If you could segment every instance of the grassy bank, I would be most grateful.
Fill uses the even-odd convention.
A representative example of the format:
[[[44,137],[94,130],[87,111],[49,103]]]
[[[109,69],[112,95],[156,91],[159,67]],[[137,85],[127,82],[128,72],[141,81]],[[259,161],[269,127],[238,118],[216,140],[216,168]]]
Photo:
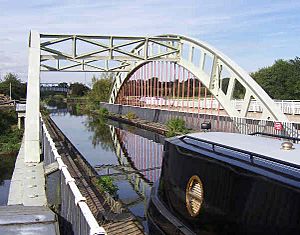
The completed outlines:
[[[14,153],[18,152],[18,151],[20,147],[23,133],[23,130],[19,130],[17,127],[17,115],[15,111],[13,110],[1,110],[0,113],[0,131],[1,129],[0,136],[0,154],[5,154]]]

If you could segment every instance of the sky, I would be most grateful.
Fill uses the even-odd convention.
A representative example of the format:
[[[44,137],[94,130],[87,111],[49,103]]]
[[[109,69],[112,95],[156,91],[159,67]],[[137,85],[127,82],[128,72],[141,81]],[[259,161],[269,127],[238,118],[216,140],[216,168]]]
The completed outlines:
[[[164,34],[178,34],[192,37],[207,42],[229,57],[248,72],[253,72],[263,67],[271,65],[278,59],[293,59],[300,54],[300,0],[269,1],[265,0],[186,0],[105,0],[89,0],[85,1],[77,0],[25,0],[0,0],[0,79],[8,72],[16,73],[23,81],[27,81],[28,59],[28,38],[30,29],[35,30],[41,33],[74,34],[149,36]],[[41,73],[42,82],[56,82],[60,81],[73,82],[88,82],[92,74],[74,73],[70,74],[62,73]]]

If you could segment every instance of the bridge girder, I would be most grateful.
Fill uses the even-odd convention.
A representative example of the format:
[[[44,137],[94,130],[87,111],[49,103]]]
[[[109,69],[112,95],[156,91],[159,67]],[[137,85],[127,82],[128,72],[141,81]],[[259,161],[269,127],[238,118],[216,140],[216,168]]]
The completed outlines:
[[[286,117],[280,111],[273,101],[267,94],[245,71],[223,54],[204,42],[178,35],[164,35],[153,37],[136,37],[80,35],[41,34],[31,30],[29,38],[29,63],[27,92],[26,115],[25,126],[25,162],[40,162],[39,135],[40,128],[39,111],[40,89],[40,71],[46,71],[69,72],[117,72],[117,77],[114,84],[111,95],[110,102],[114,103],[122,86],[138,68],[152,61],[170,61],[179,64],[194,74],[211,92],[231,117],[245,117],[247,113],[251,97],[260,102],[263,109],[263,113],[262,118],[270,118],[271,120],[288,121]],[[233,108],[232,101],[232,95],[236,81],[240,82],[246,90],[242,110],[238,111]],[[227,91],[223,92],[220,86],[222,72],[226,67],[231,75]],[[209,57],[212,61],[212,65],[209,73],[204,71]],[[201,55],[199,60],[195,59],[195,51],[199,51]],[[187,47],[187,54],[185,54],[185,47]]]
[[[157,60],[174,61],[178,61],[180,49],[179,48],[179,38],[174,37],[170,38],[166,37],[145,37],[111,36],[75,35],[66,35],[40,34],[41,40],[40,46],[41,52],[41,71],[48,71],[73,72],[129,72],[137,61],[152,61]],[[156,51],[152,49],[155,46],[160,49]]]
[[[263,110],[261,117],[261,119],[275,120],[279,121],[288,122],[286,117],[275,104],[273,100],[268,95],[256,82],[249,74],[229,58],[225,55],[210,45],[204,42],[186,37],[177,35],[162,35],[162,37],[173,38],[180,38],[179,44],[180,50],[179,60],[176,63],[189,71],[207,87],[212,94],[219,102],[231,118],[232,117],[246,117],[251,99],[254,99],[260,103]],[[132,70],[125,73],[118,73],[111,93],[110,103],[115,103],[117,97],[122,86],[132,75],[136,70],[149,62],[150,61],[141,61],[131,66]],[[246,91],[243,98],[243,104],[240,110],[235,109],[234,105],[233,92],[238,81]],[[222,82],[223,80],[222,73],[226,74],[229,80],[227,89],[225,92],[222,88]],[[210,65],[209,71],[205,68]],[[201,55],[196,57],[196,52]]]

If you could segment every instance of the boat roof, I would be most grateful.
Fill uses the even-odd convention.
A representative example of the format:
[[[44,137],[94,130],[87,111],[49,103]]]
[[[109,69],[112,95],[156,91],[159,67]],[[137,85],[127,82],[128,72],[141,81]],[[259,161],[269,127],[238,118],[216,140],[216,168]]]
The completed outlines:
[[[247,151],[256,154],[261,155],[281,161],[290,163],[296,165],[300,166],[300,144],[293,144],[294,149],[290,150],[285,150],[281,149],[281,145],[284,141],[266,137],[247,135],[235,133],[215,132],[203,132],[199,133],[195,133],[186,135],[188,137],[192,137],[197,139],[211,142],[223,145],[237,149]]]

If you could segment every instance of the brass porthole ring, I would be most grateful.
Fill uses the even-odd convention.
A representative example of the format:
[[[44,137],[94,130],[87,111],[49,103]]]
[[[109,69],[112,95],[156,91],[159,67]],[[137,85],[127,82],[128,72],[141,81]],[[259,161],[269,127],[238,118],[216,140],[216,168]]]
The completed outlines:
[[[200,179],[196,174],[189,179],[186,189],[186,206],[189,213],[192,217],[194,217],[198,215],[200,211],[203,201],[204,193],[203,189],[203,185]]]

